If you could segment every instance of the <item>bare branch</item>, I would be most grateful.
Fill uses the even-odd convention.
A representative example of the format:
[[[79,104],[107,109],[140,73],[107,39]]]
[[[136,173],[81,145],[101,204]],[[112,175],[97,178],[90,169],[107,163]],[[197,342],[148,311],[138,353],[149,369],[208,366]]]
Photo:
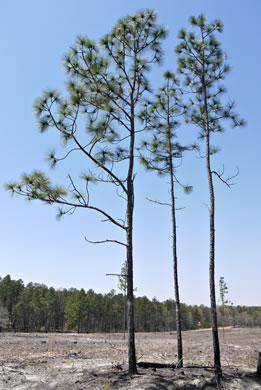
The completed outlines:
[[[148,198],[145,198],[149,201],[160,205],[169,206],[171,207],[171,204],[167,203],[164,203],[157,200],[153,200]]]
[[[84,205],[88,205],[87,204],[83,196],[82,195],[77,189],[72,178],[70,174],[68,174],[68,177],[73,188],[75,192],[79,195],[79,202]],[[81,203],[80,199],[82,199],[82,201]]]
[[[104,275],[109,276],[115,276],[125,277],[129,276],[126,274],[120,274],[108,273]]]
[[[204,205],[208,210],[210,213],[210,208],[208,204],[204,203]]]
[[[206,157],[206,155],[202,155],[200,151],[197,153],[200,155],[196,158],[205,159]]]
[[[184,206],[182,207],[175,208],[175,211],[179,211],[185,209],[187,207]]]
[[[237,184],[232,182],[229,182],[233,179],[239,175],[239,170],[237,167],[237,172],[236,174],[226,178],[227,179],[223,179],[224,171],[224,165],[222,171],[223,172],[211,171],[211,173],[216,175],[219,179],[222,182],[230,188],[231,186]]]
[[[125,221],[123,219],[119,218],[117,219],[122,222],[123,225],[125,225]]]
[[[121,198],[126,201],[127,201],[127,197],[126,199],[123,195],[120,194],[118,190],[120,189],[117,187],[116,192],[117,196]]]
[[[94,244],[98,244],[109,243],[107,242],[112,243],[114,243],[127,247],[127,244],[124,243],[120,241],[116,240],[112,240],[108,239],[100,241],[94,241],[88,240],[85,236],[85,240],[89,243]]]
[[[58,162],[64,160],[74,151],[80,150],[80,148],[73,148],[67,152],[63,157],[59,158],[55,157],[55,161]],[[88,146],[87,144],[84,148],[87,146]]]

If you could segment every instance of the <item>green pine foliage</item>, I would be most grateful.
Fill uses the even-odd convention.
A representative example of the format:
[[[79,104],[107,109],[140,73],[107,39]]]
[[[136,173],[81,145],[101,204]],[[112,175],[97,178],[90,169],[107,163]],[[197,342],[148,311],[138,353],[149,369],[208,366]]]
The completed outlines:
[[[192,27],[196,28],[199,34],[182,29],[179,33],[180,42],[175,51],[178,56],[178,71],[182,77],[184,88],[184,92],[189,93],[190,97],[187,105],[188,109],[186,117],[186,122],[194,124],[200,128],[199,138],[206,138],[205,103],[208,108],[208,128],[211,133],[216,133],[224,131],[223,121],[229,119],[234,127],[245,125],[245,120],[239,118],[237,114],[233,111],[234,103],[229,100],[225,103],[223,97],[227,91],[222,82],[230,70],[230,66],[227,63],[227,54],[222,50],[221,43],[216,39],[215,32],[221,33],[223,29],[223,23],[219,20],[215,20],[209,24],[204,14],[197,17],[191,17],[189,21]],[[213,155],[216,149],[212,149]]]
[[[178,71],[182,75],[184,92],[186,92],[190,97],[187,104],[186,122],[195,125],[200,129],[199,138],[205,141],[205,151],[206,171],[208,180],[209,200],[209,246],[210,250],[209,263],[209,278],[211,309],[214,361],[215,373],[219,379],[222,375],[218,330],[215,285],[215,194],[213,180],[213,176],[217,176],[220,181],[230,187],[233,176],[224,179],[224,171],[217,171],[213,170],[211,165],[212,157],[219,149],[210,145],[214,133],[219,133],[223,131],[225,121],[229,120],[234,127],[245,125],[243,121],[233,112],[234,104],[230,101],[224,102],[224,95],[226,91],[223,85],[223,80],[230,69],[226,62],[226,56],[221,47],[221,43],[216,39],[215,32],[221,32],[223,27],[221,21],[215,20],[209,24],[204,14],[197,17],[190,17],[190,25],[197,30],[197,34],[193,31],[189,32],[184,29],[180,31],[179,35],[180,43],[175,50],[178,55]]]
[[[143,97],[151,92],[148,74],[152,65],[160,64],[162,57],[161,43],[166,36],[166,30],[157,23],[156,12],[149,10],[144,10],[120,20],[110,32],[96,42],[85,36],[79,36],[74,45],[64,59],[64,66],[68,76],[66,85],[67,93],[64,97],[56,90],[46,91],[35,103],[34,107],[41,133],[53,128],[60,136],[66,150],[64,155],[59,157],[53,149],[48,153],[46,158],[52,168],[60,162],[70,157],[71,153],[81,153],[89,170],[76,179],[70,173],[68,177],[69,185],[59,186],[53,185],[44,173],[38,172],[23,175],[20,181],[7,184],[6,189],[29,200],[37,199],[48,204],[55,204],[59,206],[58,218],[66,214],[71,214],[77,209],[90,209],[105,217],[104,221],[110,222],[126,232],[125,242],[110,239],[94,242],[99,243],[111,242],[125,246],[128,265],[127,299],[129,343],[128,348],[129,374],[137,374],[135,350],[133,287],[133,244],[132,240],[134,200],[134,166],[136,142],[136,134],[142,130],[137,127],[136,115]],[[90,182],[99,182],[108,184],[114,191],[116,196],[126,200],[123,218],[114,217],[105,210],[108,206],[105,199],[104,209],[96,206],[90,200]],[[86,124],[85,129],[82,125],[84,119]]]
[[[56,289],[37,283],[29,283],[25,286],[22,280],[13,280],[8,274],[0,282],[0,310],[3,320],[0,324],[3,330],[12,330],[24,332],[60,332],[64,331],[85,333],[90,332],[122,332],[123,328],[124,301],[122,292],[118,294],[113,290],[106,294],[99,294],[90,289],[86,291],[82,289]],[[176,330],[175,314],[176,310],[175,300],[169,299],[161,303],[155,298],[151,299],[145,297],[135,297],[135,327],[138,332],[149,331],[172,331]],[[218,309],[219,325],[223,324],[223,318],[225,326],[261,326],[261,307],[226,306],[224,312],[224,318],[221,305]],[[205,328],[210,328],[210,309],[204,305],[196,306],[188,305],[181,303],[182,330]]]
[[[68,213],[80,207],[89,208],[90,202],[89,183],[99,182],[112,184],[126,194],[127,190],[125,185],[127,178],[126,169],[121,169],[122,175],[115,167],[116,163],[121,163],[130,159],[130,154],[127,141],[134,130],[134,112],[144,94],[150,92],[150,84],[147,75],[152,65],[161,63],[162,57],[161,41],[166,37],[167,33],[165,29],[157,24],[156,13],[151,10],[143,10],[119,20],[110,33],[101,38],[99,42],[94,41],[86,36],[79,36],[69,52],[64,57],[63,62],[68,78],[66,84],[67,94],[63,96],[56,89],[45,91],[42,96],[35,101],[34,108],[41,134],[53,128],[59,135],[68,152],[61,156],[53,148],[46,154],[46,160],[52,168],[69,156],[73,153],[82,152],[89,162],[90,170],[80,175],[81,188],[77,188],[78,180],[69,175],[68,179],[71,190],[67,191],[68,185],[61,186],[53,185],[45,173],[37,170],[29,174],[23,174],[20,181],[8,183],[5,188],[13,194],[21,195],[30,200],[38,199],[47,203],[59,205],[58,217]],[[82,115],[85,122],[85,133],[82,128]],[[97,212],[104,213],[96,207]],[[114,217],[109,222],[115,222]]]
[[[141,143],[140,152],[140,161],[148,171],[154,171],[160,176],[165,176],[170,174],[170,166],[172,163],[173,169],[173,177],[176,183],[182,186],[185,192],[191,192],[192,187],[184,185],[178,180],[175,174],[176,167],[180,165],[181,160],[185,151],[197,149],[197,145],[183,146],[177,140],[177,130],[180,125],[180,121],[182,117],[186,112],[186,107],[182,102],[182,91],[179,86],[180,82],[176,75],[170,71],[166,71],[163,76],[164,83],[152,100],[145,101],[144,108],[139,114],[139,118],[145,126],[146,130],[150,133],[148,138]]]
[[[196,149],[196,145],[188,146],[183,146],[176,140],[177,136],[176,132],[179,125],[179,118],[185,114],[187,108],[181,102],[182,92],[179,86],[179,81],[173,72],[168,71],[164,73],[164,83],[152,101],[147,101],[144,108],[139,117],[145,124],[145,129],[153,133],[148,140],[142,142],[142,146],[140,160],[147,170],[155,171],[160,176],[167,176],[169,184],[169,203],[155,202],[162,205],[169,205],[171,210],[172,232],[173,267],[174,283],[174,289],[176,304],[176,324],[177,330],[178,364],[179,368],[183,366],[183,361],[180,306],[179,292],[178,271],[177,241],[176,222],[176,204],[175,200],[176,184],[180,185],[187,194],[192,191],[192,186],[184,185],[177,179],[176,171],[177,167],[181,165],[182,158],[185,151]]]

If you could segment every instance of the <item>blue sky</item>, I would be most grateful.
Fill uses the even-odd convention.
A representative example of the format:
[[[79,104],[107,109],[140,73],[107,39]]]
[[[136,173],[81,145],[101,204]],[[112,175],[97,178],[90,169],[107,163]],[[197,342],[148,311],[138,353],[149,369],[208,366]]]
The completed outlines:
[[[117,286],[117,280],[104,274],[119,272],[125,257],[124,249],[110,244],[96,246],[85,243],[84,236],[94,241],[118,234],[109,226],[100,222],[100,217],[91,212],[78,212],[57,222],[55,206],[46,206],[38,202],[26,202],[17,196],[13,198],[3,190],[4,183],[19,178],[21,173],[30,171],[35,168],[45,170],[57,182],[62,183],[69,172],[81,173],[85,166],[78,166],[74,160],[68,161],[51,172],[44,160],[45,153],[52,147],[60,148],[59,139],[50,131],[42,135],[38,132],[32,106],[34,101],[45,89],[56,88],[63,90],[66,77],[62,67],[62,58],[79,34],[86,35],[97,40],[110,30],[119,18],[143,8],[157,9],[159,23],[168,26],[169,34],[164,44],[165,57],[163,65],[151,75],[154,88],[160,87],[160,75],[167,69],[175,70],[176,58],[173,51],[177,43],[177,33],[183,27],[188,27],[188,19],[191,15],[206,14],[209,21],[219,17],[224,23],[224,31],[219,37],[227,54],[232,70],[225,82],[229,98],[236,101],[236,110],[248,123],[245,128],[229,129],[213,141],[221,147],[221,152],[213,161],[215,169],[222,168],[223,163],[228,176],[239,168],[240,174],[236,179],[237,184],[230,189],[216,181],[216,279],[223,275],[229,289],[229,299],[235,304],[260,305],[261,286],[260,235],[260,148],[261,138],[259,118],[260,106],[260,54],[259,45],[261,4],[259,0],[244,1],[174,0],[159,1],[153,0],[128,1],[47,0],[43,2],[32,0],[11,0],[2,4],[0,19],[1,54],[0,71],[1,148],[0,195],[2,210],[0,242],[1,252],[0,276],[9,274],[15,279],[21,278],[26,283],[33,281],[60,288],[81,287],[104,293]],[[164,200],[168,199],[166,180],[146,173],[136,164],[137,173],[134,236],[134,267],[137,295],[155,296],[160,300],[174,297],[173,286],[169,210],[147,202],[146,197]],[[191,154],[185,159],[179,174],[185,182],[193,185],[194,189],[190,196],[178,192],[178,204],[187,208],[178,212],[178,247],[181,301],[190,304],[209,304],[208,273],[208,212],[205,205],[208,201],[208,192],[204,161]],[[111,212],[118,212],[119,205],[98,186],[93,186],[93,195],[100,204],[110,203]],[[182,139],[196,140],[197,129],[181,126],[180,131]]]

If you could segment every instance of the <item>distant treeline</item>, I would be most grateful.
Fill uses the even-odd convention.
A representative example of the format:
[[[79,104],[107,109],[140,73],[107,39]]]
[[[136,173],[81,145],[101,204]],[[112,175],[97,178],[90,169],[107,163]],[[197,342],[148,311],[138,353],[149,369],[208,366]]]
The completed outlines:
[[[126,306],[124,294],[116,294],[114,289],[107,294],[96,293],[91,289],[86,292],[84,289],[79,290],[74,288],[68,289],[55,289],[42,284],[30,283],[25,286],[22,280],[14,280],[8,275],[0,279],[0,329],[24,332],[61,332],[66,331],[89,332],[119,332],[123,331],[126,321],[124,314]],[[175,301],[170,299],[160,303],[155,297],[151,300],[146,297],[135,297],[135,327],[138,332],[172,331],[176,329],[175,318]],[[225,310],[224,322],[225,326],[261,326],[261,307],[227,306]],[[181,304],[181,314],[183,330],[203,328],[210,327],[210,309],[204,305],[196,306]],[[221,324],[221,307],[218,307],[219,326]]]

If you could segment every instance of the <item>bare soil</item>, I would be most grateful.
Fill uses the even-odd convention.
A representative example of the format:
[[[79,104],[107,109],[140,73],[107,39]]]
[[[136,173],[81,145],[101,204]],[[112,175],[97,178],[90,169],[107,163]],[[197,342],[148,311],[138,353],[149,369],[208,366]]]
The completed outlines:
[[[251,329],[233,328],[225,330],[225,339],[223,344],[221,333],[220,338],[224,378],[221,384],[217,384],[212,366],[213,362],[211,330],[188,331],[183,333],[184,351],[184,369],[145,369],[139,368],[139,375],[130,377],[127,372],[127,337],[124,339],[122,334],[48,334],[0,333],[0,389],[31,390],[29,389],[94,390],[135,389],[143,390],[206,389],[222,388],[227,389],[261,389],[261,383],[255,377],[258,355],[261,350],[261,329]],[[167,333],[137,333],[136,338],[137,360],[164,363],[177,363],[176,332]]]

